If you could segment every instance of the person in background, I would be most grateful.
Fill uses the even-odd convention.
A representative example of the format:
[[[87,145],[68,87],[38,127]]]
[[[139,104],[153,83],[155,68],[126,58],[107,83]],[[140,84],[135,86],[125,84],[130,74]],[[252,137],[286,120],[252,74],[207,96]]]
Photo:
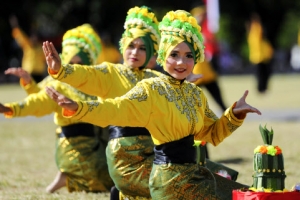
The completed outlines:
[[[299,57],[300,53],[300,22],[297,24],[299,24],[298,27],[299,27],[298,29],[297,40],[296,44],[293,45],[291,49],[291,54],[290,63],[291,67],[295,70],[299,70],[300,68],[300,55]]]
[[[205,94],[201,88],[185,80],[191,73],[195,64],[204,60],[204,52],[203,39],[200,32],[201,29],[196,20],[190,13],[182,10],[168,12],[163,18],[159,25],[162,38],[159,46],[157,62],[163,67],[166,73],[154,78],[143,79],[133,88],[123,96],[97,101],[75,101],[61,94],[50,87],[46,88],[48,94],[59,106],[63,107],[63,115],[68,119],[78,119],[102,126],[113,124],[120,126],[144,127],[150,132],[154,145],[154,158],[149,181],[151,199],[222,199],[227,200],[232,198],[232,190],[249,186],[240,184],[213,173],[208,169],[199,165],[196,161],[196,152],[193,145],[195,140],[209,141],[212,145],[217,145],[234,132],[244,121],[248,113],[262,114],[259,110],[246,103],[246,98],[249,91],[245,91],[244,95],[224,112],[219,119],[210,108]],[[44,42],[44,50],[48,67],[53,70],[61,68],[61,64],[53,45]]]
[[[55,160],[59,171],[52,183],[47,186],[46,191],[52,193],[63,187],[67,187],[69,192],[81,191],[90,192],[108,192],[113,185],[113,182],[109,176],[107,162],[106,164],[105,146],[99,139],[95,133],[95,126],[87,123],[83,123],[78,120],[69,120],[62,117],[61,108],[51,99],[47,95],[45,91],[46,86],[55,88],[63,93],[67,96],[77,99],[86,100],[97,99],[97,97],[91,96],[81,92],[70,86],[53,79],[51,76],[47,76],[43,81],[36,83],[27,72],[20,68],[9,68],[5,74],[12,74],[21,77],[20,82],[22,86],[29,95],[23,101],[3,104],[0,104],[0,113],[2,113],[8,118],[29,116],[30,115],[38,117],[54,113],[54,123],[59,126],[56,131],[56,145]],[[61,58],[64,63],[93,64],[96,62],[98,55],[101,51],[101,41],[99,37],[89,24],[85,24],[65,32],[63,37]]]
[[[257,90],[260,94],[264,94],[268,90],[269,82],[271,77],[272,71],[272,64],[274,51],[272,46],[266,36],[260,17],[257,13],[251,13],[250,21],[246,24],[247,34],[247,38],[249,49],[249,60],[256,68]]]
[[[22,60],[22,64],[21,65],[24,70],[27,71],[36,82],[40,82],[47,75],[46,72],[46,64],[45,59],[42,48],[42,42],[41,42],[38,34],[37,31],[32,28],[31,33],[28,35],[20,28],[18,20],[16,16],[15,15],[11,15],[9,20],[12,30],[12,36],[20,47],[21,47],[23,54]]]
[[[205,87],[214,99],[217,104],[224,113],[227,107],[224,102],[222,95],[221,89],[219,85],[218,80],[219,74],[218,76],[219,66],[218,62],[219,48],[219,44],[217,39],[214,33],[209,29],[208,22],[206,4],[197,4],[192,8],[191,13],[196,19],[198,23],[201,27],[201,32],[203,36],[205,49],[205,58],[204,62],[196,64],[193,71],[196,74],[201,74],[204,76],[194,83],[200,87]]]

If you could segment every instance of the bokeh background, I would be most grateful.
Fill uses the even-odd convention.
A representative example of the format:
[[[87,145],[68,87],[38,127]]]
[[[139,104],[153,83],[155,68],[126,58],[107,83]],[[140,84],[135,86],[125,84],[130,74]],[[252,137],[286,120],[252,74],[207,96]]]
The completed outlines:
[[[1,1],[0,8],[0,83],[4,83],[16,81],[15,77],[9,76],[4,76],[2,72],[9,67],[16,67],[21,65],[22,52],[20,48],[13,39],[11,35],[11,28],[9,22],[9,17],[13,14],[17,16],[20,26],[28,34],[33,26],[39,33],[42,40],[49,40],[53,42],[58,50],[61,48],[61,40],[62,36],[66,30],[73,28],[84,23],[91,23],[101,36],[110,38],[113,43],[118,47],[118,42],[123,31],[123,25],[127,10],[134,6],[146,5],[152,8],[160,20],[167,11],[179,9],[190,11],[195,2],[201,2],[201,0],[125,0],[23,0],[21,1],[12,0],[8,1]],[[275,50],[274,61],[274,73],[290,73],[299,72],[299,69],[291,67],[290,62],[290,55],[291,49],[297,42],[297,37],[300,26],[300,1],[272,0],[219,0],[219,6],[220,12],[219,29],[217,36],[220,42],[221,48],[221,61],[220,74],[245,73],[249,73],[253,72],[253,68],[249,63],[245,23],[249,20],[251,12],[257,12],[261,17],[261,19],[266,29],[266,33]]]

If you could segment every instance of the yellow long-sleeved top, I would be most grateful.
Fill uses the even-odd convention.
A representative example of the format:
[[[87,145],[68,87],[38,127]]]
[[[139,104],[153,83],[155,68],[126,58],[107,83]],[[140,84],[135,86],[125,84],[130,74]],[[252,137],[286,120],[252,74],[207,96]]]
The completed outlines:
[[[130,91],[123,96],[112,99],[108,99],[100,101],[94,101],[84,102],[78,101],[79,108],[73,115],[69,116],[64,115],[65,117],[95,124],[101,126],[105,126],[112,124],[119,126],[123,126],[144,127],[148,129],[152,137],[154,144],[158,145],[180,139],[192,134],[196,140],[204,140],[217,146],[221,141],[228,136],[242,124],[243,120],[237,119],[232,112],[232,107],[226,110],[222,116],[218,119],[217,117],[209,107],[206,97],[201,89],[194,84],[186,81],[182,83],[166,75],[161,75],[160,77],[145,79],[140,82]]]
[[[142,70],[131,68],[122,64],[116,64],[105,62],[99,65],[90,66],[78,65],[72,65],[68,64],[62,66],[57,74],[53,74],[49,73],[53,78],[69,84],[81,91],[82,91],[88,94],[101,97],[102,99],[111,98],[117,97],[123,95],[131,89],[140,81],[145,78],[156,77],[160,75],[161,73],[157,71],[148,69],[142,69]]]
[[[33,93],[37,93],[44,88],[45,88],[46,85],[50,82],[54,80],[51,76],[48,76],[43,79],[43,80],[38,83],[36,83],[32,78],[30,83],[25,85],[24,85],[21,77],[20,82],[20,86],[25,90],[28,95]]]
[[[60,126],[64,126],[76,123],[79,123],[79,121],[75,119],[67,119],[62,116],[62,108],[48,96],[44,89],[42,89],[37,93],[28,95],[23,101],[16,102],[4,104],[12,109],[12,113],[5,113],[5,117],[10,118],[15,117],[34,116],[39,117],[44,116],[50,114],[54,112],[54,123]],[[60,82],[56,80],[52,80],[47,83],[47,86],[53,87],[58,91],[67,96],[79,100],[95,100],[98,98],[91,96],[87,95],[79,91],[67,84]]]
[[[37,46],[32,45],[27,35],[19,28],[14,28],[12,31],[12,35],[13,37],[23,50],[22,67],[25,70],[31,74],[33,73],[38,74],[42,74],[44,73],[46,68],[45,57],[42,48],[42,44],[40,45],[35,45]]]

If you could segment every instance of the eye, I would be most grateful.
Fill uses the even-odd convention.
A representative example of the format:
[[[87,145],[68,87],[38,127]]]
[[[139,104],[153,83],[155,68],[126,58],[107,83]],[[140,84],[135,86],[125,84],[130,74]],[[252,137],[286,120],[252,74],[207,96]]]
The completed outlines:
[[[171,52],[170,55],[172,57],[177,57],[178,54],[175,52]]]
[[[193,57],[194,59],[193,54],[187,54],[186,57],[188,58],[192,58],[193,60]]]
[[[140,50],[146,51],[146,47],[140,47]]]
[[[134,48],[134,44],[130,43],[128,46],[128,48],[132,48],[130,49]]]

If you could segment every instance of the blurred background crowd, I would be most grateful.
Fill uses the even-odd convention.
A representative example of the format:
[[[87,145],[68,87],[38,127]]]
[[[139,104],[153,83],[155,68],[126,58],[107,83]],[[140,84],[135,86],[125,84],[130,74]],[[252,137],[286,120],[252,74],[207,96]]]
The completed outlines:
[[[254,73],[256,67],[260,65],[262,61],[255,61],[251,60],[250,52],[251,45],[249,41],[251,25],[253,21],[260,23],[263,37],[265,38],[272,52],[269,59],[272,69],[272,73],[300,73],[300,58],[300,1],[272,0],[166,0],[157,1],[153,0],[34,0],[25,0],[19,1],[12,0],[8,1],[1,1],[0,6],[0,83],[6,83],[18,81],[17,77],[4,75],[4,71],[10,67],[20,67],[22,64],[22,59],[24,52],[21,45],[16,38],[16,34],[13,29],[17,27],[30,37],[35,36],[35,42],[52,41],[60,52],[62,37],[66,30],[70,29],[85,23],[91,24],[99,33],[104,43],[108,46],[112,45],[118,49],[119,47],[119,40],[123,31],[123,25],[126,13],[130,7],[145,5],[151,7],[156,14],[159,20],[167,11],[180,9],[190,11],[198,5],[205,5],[209,2],[214,2],[218,4],[218,12],[215,19],[211,18],[212,20],[216,20],[216,24],[211,30],[218,42],[218,58],[214,61],[218,63],[218,73],[222,75],[231,74],[237,74]]]

